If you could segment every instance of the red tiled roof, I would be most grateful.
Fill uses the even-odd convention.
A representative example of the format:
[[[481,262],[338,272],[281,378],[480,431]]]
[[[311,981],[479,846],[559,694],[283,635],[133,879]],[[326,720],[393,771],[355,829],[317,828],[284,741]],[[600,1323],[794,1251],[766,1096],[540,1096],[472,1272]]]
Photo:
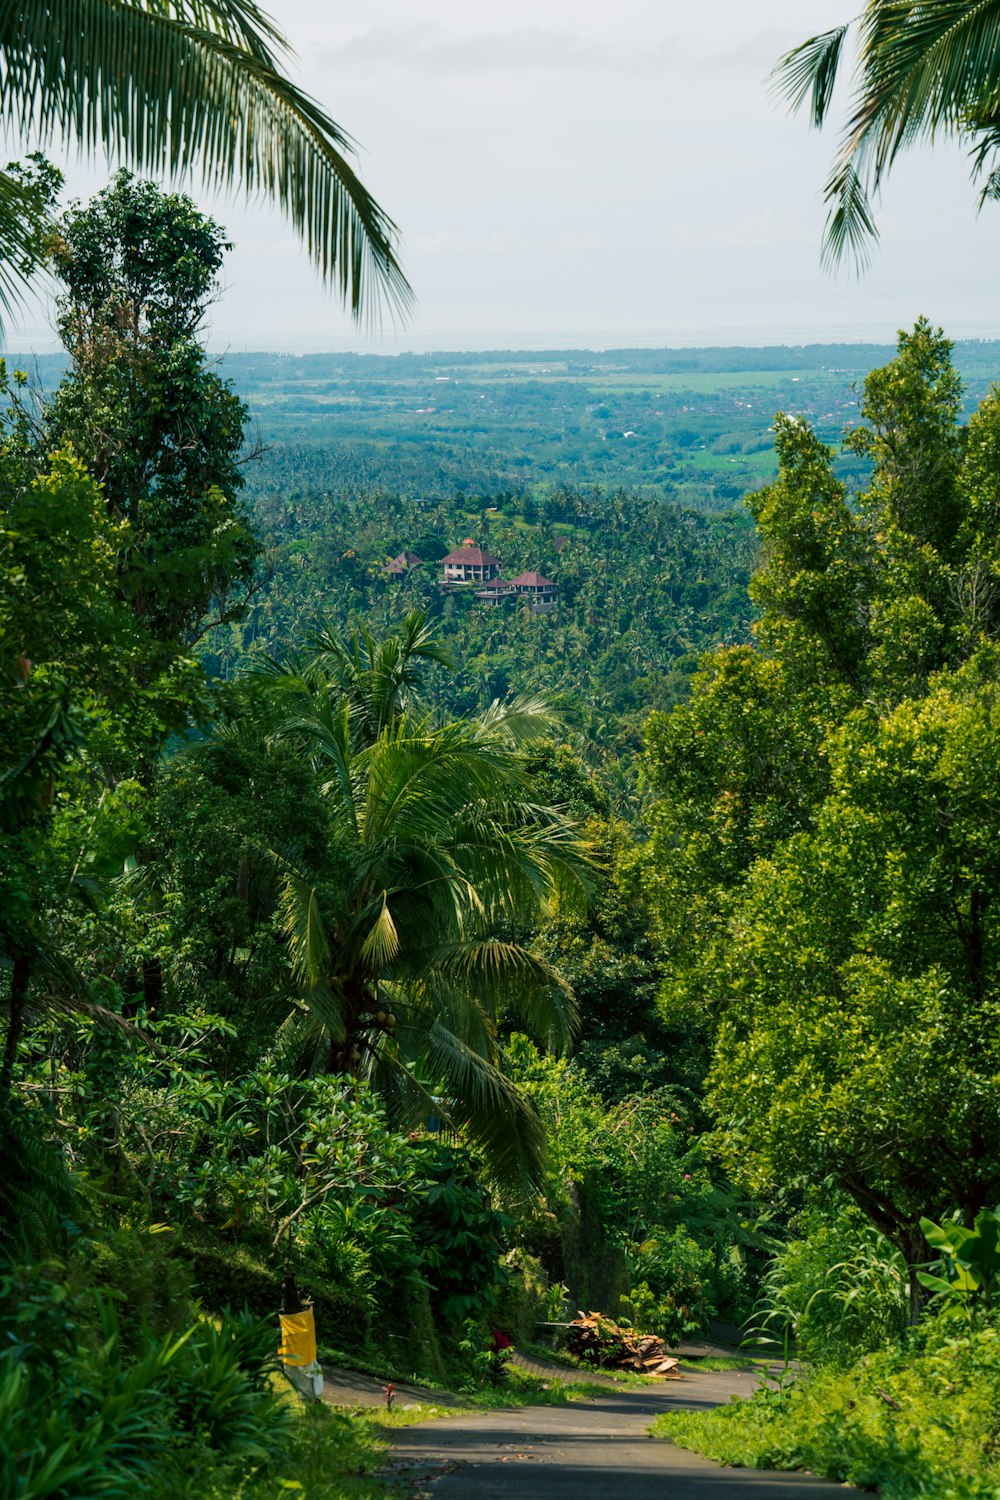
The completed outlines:
[[[540,574],[532,571],[523,573],[518,577],[511,581],[512,587],[541,587],[554,588],[558,586]]]
[[[499,560],[487,553],[477,546],[464,545],[450,552],[442,561],[443,564],[463,564],[475,566],[499,566]]]

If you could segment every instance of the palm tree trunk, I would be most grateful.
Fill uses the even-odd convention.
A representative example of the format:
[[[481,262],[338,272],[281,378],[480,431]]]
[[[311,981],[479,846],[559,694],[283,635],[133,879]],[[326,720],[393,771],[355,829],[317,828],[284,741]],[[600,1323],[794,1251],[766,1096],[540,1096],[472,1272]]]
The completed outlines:
[[[30,976],[30,960],[24,954],[16,954],[13,963],[10,999],[10,1012],[2,1066],[0,1070],[0,1108],[5,1106],[9,1098],[18,1044],[22,1033]]]

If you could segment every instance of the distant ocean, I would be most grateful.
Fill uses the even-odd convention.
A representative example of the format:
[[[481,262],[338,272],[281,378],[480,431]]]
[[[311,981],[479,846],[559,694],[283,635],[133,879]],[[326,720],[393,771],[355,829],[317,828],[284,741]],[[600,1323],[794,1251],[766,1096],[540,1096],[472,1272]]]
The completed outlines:
[[[412,328],[395,333],[389,330],[379,336],[322,332],[307,335],[298,331],[276,332],[207,326],[207,346],[213,354],[275,353],[284,354],[354,353],[383,355],[437,353],[595,351],[666,348],[673,349],[800,347],[815,344],[852,344],[895,345],[896,326],[846,322],[835,325],[781,326],[774,324],[723,329],[711,328],[567,330],[555,329],[521,330],[485,329],[462,331]],[[11,328],[2,348],[7,358],[15,360],[60,354],[59,340],[50,326],[25,324]],[[952,340],[1000,341],[1000,325],[949,323],[945,331]]]

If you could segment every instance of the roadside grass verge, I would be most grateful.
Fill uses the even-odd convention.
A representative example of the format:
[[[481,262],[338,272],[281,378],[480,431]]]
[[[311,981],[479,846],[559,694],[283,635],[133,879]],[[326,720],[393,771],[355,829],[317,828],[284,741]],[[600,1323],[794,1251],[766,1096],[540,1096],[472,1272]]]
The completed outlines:
[[[936,1342],[934,1347],[906,1347],[869,1355],[845,1369],[821,1368],[800,1375],[764,1376],[755,1395],[706,1412],[673,1412],[656,1418],[651,1432],[726,1465],[774,1470],[805,1470],[867,1490],[875,1490],[885,1500],[997,1500],[1000,1495],[1000,1336],[991,1328],[968,1338]]]

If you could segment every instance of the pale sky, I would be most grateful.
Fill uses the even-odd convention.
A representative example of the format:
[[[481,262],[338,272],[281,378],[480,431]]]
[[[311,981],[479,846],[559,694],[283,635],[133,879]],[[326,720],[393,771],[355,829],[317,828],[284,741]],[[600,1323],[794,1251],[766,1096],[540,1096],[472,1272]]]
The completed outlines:
[[[312,350],[716,344],[888,339],[923,312],[956,337],[1000,337],[1000,204],[979,213],[964,154],[956,147],[914,152],[894,172],[878,215],[884,238],[866,277],[830,279],[820,268],[821,190],[836,131],[818,134],[769,96],[766,75],[783,50],[854,13],[848,0],[703,0],[694,8],[649,0],[507,0],[503,7],[473,6],[464,0],[424,0],[419,8],[400,0],[281,0],[272,9],[298,52],[293,74],[361,144],[361,176],[402,230],[402,258],[419,303],[408,326],[372,339],[359,332],[318,280],[300,246],[276,212],[236,201],[211,201],[195,181],[188,190],[225,223],[237,245],[227,264],[224,295],[213,311],[211,341],[216,348]],[[36,309],[11,346],[52,347],[52,337]],[[102,184],[106,171],[69,166],[70,186],[85,193]]]

